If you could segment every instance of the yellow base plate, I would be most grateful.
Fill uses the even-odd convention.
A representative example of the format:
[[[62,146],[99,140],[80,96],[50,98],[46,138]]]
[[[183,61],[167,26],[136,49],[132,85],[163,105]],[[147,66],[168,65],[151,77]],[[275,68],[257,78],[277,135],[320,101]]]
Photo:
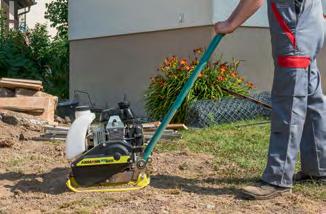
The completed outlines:
[[[111,184],[103,184],[98,186],[90,187],[83,187],[79,185],[73,177],[70,177],[68,181],[67,180],[66,185],[71,191],[76,192],[121,192],[139,190],[149,185],[150,183],[150,177],[146,174],[141,174],[136,182],[132,181],[128,182],[129,183]]]

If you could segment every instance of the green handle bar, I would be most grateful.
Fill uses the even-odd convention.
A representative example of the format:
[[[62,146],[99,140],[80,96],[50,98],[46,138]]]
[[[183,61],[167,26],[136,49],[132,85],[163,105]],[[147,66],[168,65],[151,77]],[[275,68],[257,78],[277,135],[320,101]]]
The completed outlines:
[[[198,64],[188,80],[187,81],[183,87],[180,93],[173,104],[170,108],[168,112],[164,117],[160,125],[154,134],[149,143],[145,149],[144,154],[144,160],[147,162],[153,151],[156,144],[157,144],[161,137],[165,129],[172,119],[175,114],[182,104],[184,100],[193,86],[200,73],[205,67],[206,66],[208,61],[216,48],[222,39],[224,35],[222,34],[217,34],[213,39],[209,45],[206,51],[200,60],[199,64]]]

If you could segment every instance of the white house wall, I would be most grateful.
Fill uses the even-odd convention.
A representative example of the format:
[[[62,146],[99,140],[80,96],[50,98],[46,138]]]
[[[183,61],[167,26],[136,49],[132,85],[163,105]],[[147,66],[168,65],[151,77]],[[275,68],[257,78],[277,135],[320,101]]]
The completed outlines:
[[[199,26],[211,25],[216,22],[226,19],[231,13],[240,0],[163,0],[75,0],[69,0],[69,16],[70,30],[69,35],[71,40],[83,39],[139,33]],[[267,0],[264,5],[255,15],[245,22],[243,26],[256,27],[268,27],[267,6]],[[326,0],[322,0],[324,4],[324,9],[326,14]]]
[[[138,0],[70,0],[69,3],[70,40],[82,39],[107,36],[154,31],[181,28],[208,25],[212,24],[212,0]]]

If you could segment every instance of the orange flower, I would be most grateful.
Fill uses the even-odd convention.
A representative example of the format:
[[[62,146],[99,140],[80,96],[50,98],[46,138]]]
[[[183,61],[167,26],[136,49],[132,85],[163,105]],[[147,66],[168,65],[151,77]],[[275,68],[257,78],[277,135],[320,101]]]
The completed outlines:
[[[180,60],[180,65],[184,66],[188,64],[186,58],[185,60],[184,58]]]
[[[226,72],[228,67],[227,66],[225,62],[224,64],[220,65],[220,71],[221,73],[225,73]]]
[[[186,71],[190,71],[191,69],[192,68],[188,65],[186,65],[185,68]]]
[[[164,61],[164,66],[169,66],[169,67],[174,63],[177,61],[177,57],[175,56],[171,56],[173,57],[167,57]]]
[[[164,61],[164,65],[169,65],[170,63],[169,58],[166,58]]]
[[[202,72],[201,72],[198,77],[201,78],[204,76]]]
[[[251,89],[253,89],[254,88],[254,84],[251,82],[247,82],[247,87]]]
[[[202,49],[204,48],[198,48],[193,50],[194,54],[198,54],[198,55],[202,54],[204,50]]]
[[[219,76],[217,77],[218,81],[224,81],[225,79],[225,77],[221,76]]]
[[[235,72],[231,72],[231,77],[236,78],[237,77],[237,73],[234,71]]]

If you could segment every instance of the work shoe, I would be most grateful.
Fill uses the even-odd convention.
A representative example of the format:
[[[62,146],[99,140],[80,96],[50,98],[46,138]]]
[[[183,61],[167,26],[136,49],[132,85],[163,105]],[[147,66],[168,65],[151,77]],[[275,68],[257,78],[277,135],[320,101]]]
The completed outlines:
[[[296,182],[309,182],[307,181],[322,183],[322,184],[326,184],[326,176],[316,177],[318,176],[311,176],[306,174],[301,171],[297,173],[296,173],[293,178],[293,181]]]
[[[284,193],[293,191],[290,189],[292,188],[288,188],[271,185],[264,182],[260,182],[254,185],[250,186],[248,186],[243,188],[242,191],[243,196],[247,199],[258,200],[265,200],[274,198],[283,194]]]

